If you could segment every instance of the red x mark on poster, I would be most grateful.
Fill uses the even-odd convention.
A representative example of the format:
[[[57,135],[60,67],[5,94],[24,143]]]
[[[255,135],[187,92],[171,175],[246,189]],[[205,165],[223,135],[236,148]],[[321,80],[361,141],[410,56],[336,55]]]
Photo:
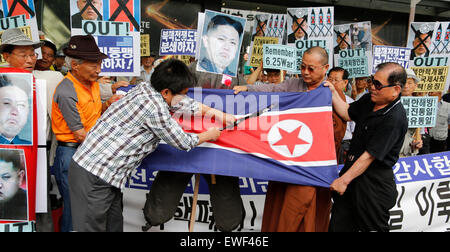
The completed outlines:
[[[140,28],[140,26],[138,22],[135,18],[133,14],[137,11],[141,11],[139,10],[134,10],[135,6],[134,1],[137,1],[135,0],[109,0],[110,2],[110,9],[112,14],[109,20],[112,21],[126,22],[130,23],[131,31],[132,31],[134,27],[138,32]]]
[[[30,5],[29,1],[33,1],[34,0],[7,0],[8,12],[8,17],[16,16],[21,15],[26,15],[26,18],[29,19],[35,16],[35,12],[34,11],[30,6]]]

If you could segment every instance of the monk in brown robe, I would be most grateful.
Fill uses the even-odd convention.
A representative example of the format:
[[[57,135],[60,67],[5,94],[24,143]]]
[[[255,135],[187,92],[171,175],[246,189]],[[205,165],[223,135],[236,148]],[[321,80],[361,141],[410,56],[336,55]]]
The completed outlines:
[[[270,181],[268,188],[263,216],[262,232],[327,232],[329,224],[331,208],[331,192],[329,188],[299,185]],[[328,60],[328,53],[323,48],[317,47],[312,47],[304,53],[301,66],[302,77],[299,79],[291,79],[277,85],[269,84],[260,85],[238,86],[234,88],[236,94],[243,91],[256,92],[308,92],[313,90],[324,84],[329,67]],[[333,109],[334,136],[336,153],[338,157],[341,142],[345,134],[346,128],[346,122],[339,117]],[[340,96],[345,99],[344,93],[340,90]]]

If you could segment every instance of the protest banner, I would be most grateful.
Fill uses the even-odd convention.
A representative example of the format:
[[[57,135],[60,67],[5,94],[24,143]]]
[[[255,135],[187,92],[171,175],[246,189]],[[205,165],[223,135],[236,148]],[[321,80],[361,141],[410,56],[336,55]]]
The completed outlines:
[[[302,62],[303,55],[305,51],[312,47],[318,46],[323,48],[328,51],[327,52],[329,56],[329,62],[331,62],[333,57],[333,55],[329,53],[329,45],[327,45],[328,40],[297,40],[295,43],[295,48],[297,49],[296,54],[297,64],[297,68],[295,72],[290,72],[293,74],[299,74],[301,73],[300,66]]]
[[[449,55],[450,53],[450,22],[436,22],[435,28],[435,32],[434,36],[432,40],[433,45],[431,51],[431,55]]]
[[[140,45],[141,51],[141,57],[148,56],[152,55],[151,54],[150,47],[150,34],[141,34],[141,47]]]
[[[334,65],[332,51],[333,53],[334,7],[329,7],[298,8],[287,8],[287,32],[288,36],[287,41],[287,45],[294,45],[299,40],[325,40],[327,49],[330,55],[329,63],[331,68]]]
[[[445,90],[448,77],[449,66],[439,66],[437,67],[411,67],[411,68],[421,80],[415,92],[442,92]]]
[[[4,18],[0,18],[0,31],[3,31],[9,29],[23,27],[27,25],[26,20],[26,15],[20,15],[18,16],[8,17]]]
[[[276,14],[270,14],[268,18],[267,32],[267,36],[270,37],[278,37],[279,41],[283,41],[284,33],[285,33],[286,21],[286,15]]]
[[[432,40],[434,33],[436,22],[412,22],[409,28],[409,35],[407,45],[410,48],[411,52],[410,60],[414,60],[417,57],[427,57],[431,56],[431,52],[433,48]]]
[[[450,152],[440,153],[400,159],[398,163],[394,166],[394,173],[396,178],[399,195],[395,206],[391,211],[390,230],[398,232],[446,232],[450,231],[449,221],[450,217]]]
[[[172,29],[162,29],[161,32],[161,37],[159,54],[160,56],[177,55],[184,55],[195,56],[197,48],[197,31],[195,30],[180,29],[176,30]]]
[[[371,75],[370,69],[372,69],[372,46],[371,21],[363,22],[336,25],[334,27],[334,47],[333,52],[335,65],[344,68],[350,72],[350,78],[366,77]]]
[[[408,48],[389,46],[383,46],[375,45],[373,51],[373,65],[372,74],[376,73],[376,69],[379,64],[387,62],[394,62],[399,64],[402,65],[405,69],[410,67],[409,66],[410,56],[411,50]]]
[[[136,66],[136,61],[134,58],[134,51],[138,51],[140,50],[135,50],[133,37],[127,36],[98,36],[97,39],[98,46],[101,52],[108,54],[109,58],[102,60],[102,72],[108,73],[114,76],[128,76],[125,74],[133,72]]]
[[[338,60],[337,66],[341,67],[345,69],[350,73],[349,78],[353,78],[366,77],[371,75],[369,72],[369,61],[364,49],[360,48],[361,49],[350,49],[340,50]]]
[[[141,56],[150,56],[151,54],[151,49],[150,45],[151,41],[150,34],[150,21],[148,21],[148,19],[143,17],[141,21],[140,31],[141,37]]]
[[[140,1],[136,0],[88,0],[84,1],[70,0],[71,28],[71,35],[93,35],[101,51],[110,57],[102,62],[102,67],[101,76],[140,76],[140,50],[141,46],[140,35],[140,21],[141,14]]]
[[[304,40],[322,38],[333,38],[334,14],[334,7],[315,7],[313,8],[288,8],[287,11],[288,16],[287,21],[288,44],[292,44],[299,40]]]
[[[401,99],[402,103],[405,108],[408,120],[409,128],[425,128],[429,127],[430,128],[435,127],[436,123],[437,115],[438,101],[438,97],[402,97]]]
[[[89,20],[82,20],[82,26],[84,33],[88,35],[99,36],[128,36],[129,34],[129,23],[123,22],[111,22],[107,21]]]
[[[263,67],[266,69],[274,69],[285,70],[290,72],[297,73],[299,70],[298,65],[299,67],[298,57],[297,59],[298,50],[294,47],[282,45],[264,45],[263,50]]]
[[[450,232],[449,222],[450,218],[450,158],[450,151],[422,156],[401,158],[393,168],[399,193],[397,203],[390,212],[391,217],[389,222],[391,232]],[[124,192],[124,231],[129,232],[141,232],[146,223],[142,211],[148,191],[157,174],[157,170],[141,167],[134,171]],[[244,177],[240,177],[239,181],[245,212],[245,219],[235,231],[240,232],[260,232],[268,181]],[[186,224],[190,217],[194,181],[192,179],[181,199],[173,219],[161,226],[152,228],[148,232],[187,232]],[[212,232],[217,231],[212,213],[207,182],[202,179],[200,186],[200,191],[196,221],[196,231],[203,232]]]
[[[251,54],[249,62],[250,62],[249,66],[256,67],[260,67],[261,63],[263,59],[263,46],[266,44],[278,44],[278,38],[272,37],[261,37],[257,37],[256,36],[252,45]]]
[[[450,83],[450,79],[448,78],[448,74],[445,74],[445,80],[443,80],[443,76],[430,76],[436,73],[436,70],[441,71],[448,71],[448,60],[450,56],[450,22],[413,22],[410,26],[409,35],[407,44],[411,49],[411,65],[415,67],[414,69],[423,74],[424,79],[422,79],[425,83],[419,83],[420,86],[417,92],[440,92],[448,90]],[[426,67],[439,67],[441,68],[427,70]]]
[[[31,39],[35,42],[39,42],[39,34],[36,15],[34,0],[2,0],[0,3],[0,8],[3,12],[3,17],[10,18],[9,23],[9,28],[17,28],[21,27],[26,26],[30,27],[31,31]],[[22,15],[26,16],[25,17],[26,23],[24,26],[22,20],[23,19]],[[35,51],[40,54],[40,49]],[[11,21],[15,21],[12,24]]]

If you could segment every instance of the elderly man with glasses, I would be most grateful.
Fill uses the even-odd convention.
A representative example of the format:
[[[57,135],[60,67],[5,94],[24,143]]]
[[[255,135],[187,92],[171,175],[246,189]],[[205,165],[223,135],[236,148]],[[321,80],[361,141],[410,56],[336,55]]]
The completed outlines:
[[[329,230],[335,232],[369,232],[373,231],[388,232],[390,215],[389,210],[395,205],[398,194],[392,167],[396,164],[408,127],[408,122],[405,110],[400,100],[402,90],[407,80],[407,74],[404,68],[396,63],[383,63],[378,66],[376,74],[369,79],[369,93],[350,105],[345,102],[338,94],[336,89],[331,83],[327,83],[333,95],[333,106],[341,117],[347,121],[355,120],[356,126],[346,163],[340,174],[339,178],[332,183],[331,189],[336,192],[332,197],[334,202]]]
[[[328,230],[329,219],[331,206],[331,193],[329,188],[325,188],[290,184],[270,181],[269,183],[264,211],[262,227],[262,232],[298,232],[302,231],[311,232],[324,232]],[[304,52],[301,66],[302,78],[298,79],[290,79],[277,85],[269,84],[258,85],[238,86],[234,87],[235,93],[247,91],[254,92],[308,92],[319,88],[323,88],[326,81],[326,75],[329,68],[328,59],[328,54],[325,49],[318,47],[313,47]],[[342,140],[345,134],[346,128],[346,123],[333,112],[334,132],[336,152],[339,153]],[[345,99],[343,91],[337,91],[342,98]]]

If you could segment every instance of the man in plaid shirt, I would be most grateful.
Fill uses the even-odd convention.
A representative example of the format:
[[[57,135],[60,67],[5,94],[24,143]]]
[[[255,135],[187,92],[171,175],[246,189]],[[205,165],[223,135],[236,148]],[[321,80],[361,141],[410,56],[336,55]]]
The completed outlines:
[[[122,200],[122,195],[121,191],[132,171],[140,165],[143,159],[157,148],[161,140],[168,144],[181,150],[189,151],[198,145],[208,141],[216,141],[220,135],[220,131],[214,127],[201,134],[186,134],[172,117],[170,111],[214,116],[228,125],[236,120],[233,116],[208,107],[182,95],[186,94],[189,88],[194,86],[196,79],[182,62],[177,60],[167,60],[157,67],[151,79],[151,84],[143,83],[132,90],[118,102],[112,105],[106,113],[100,118],[74,156],[69,171],[70,196],[72,205],[73,227],[75,231],[104,231],[119,232],[123,231]]]

